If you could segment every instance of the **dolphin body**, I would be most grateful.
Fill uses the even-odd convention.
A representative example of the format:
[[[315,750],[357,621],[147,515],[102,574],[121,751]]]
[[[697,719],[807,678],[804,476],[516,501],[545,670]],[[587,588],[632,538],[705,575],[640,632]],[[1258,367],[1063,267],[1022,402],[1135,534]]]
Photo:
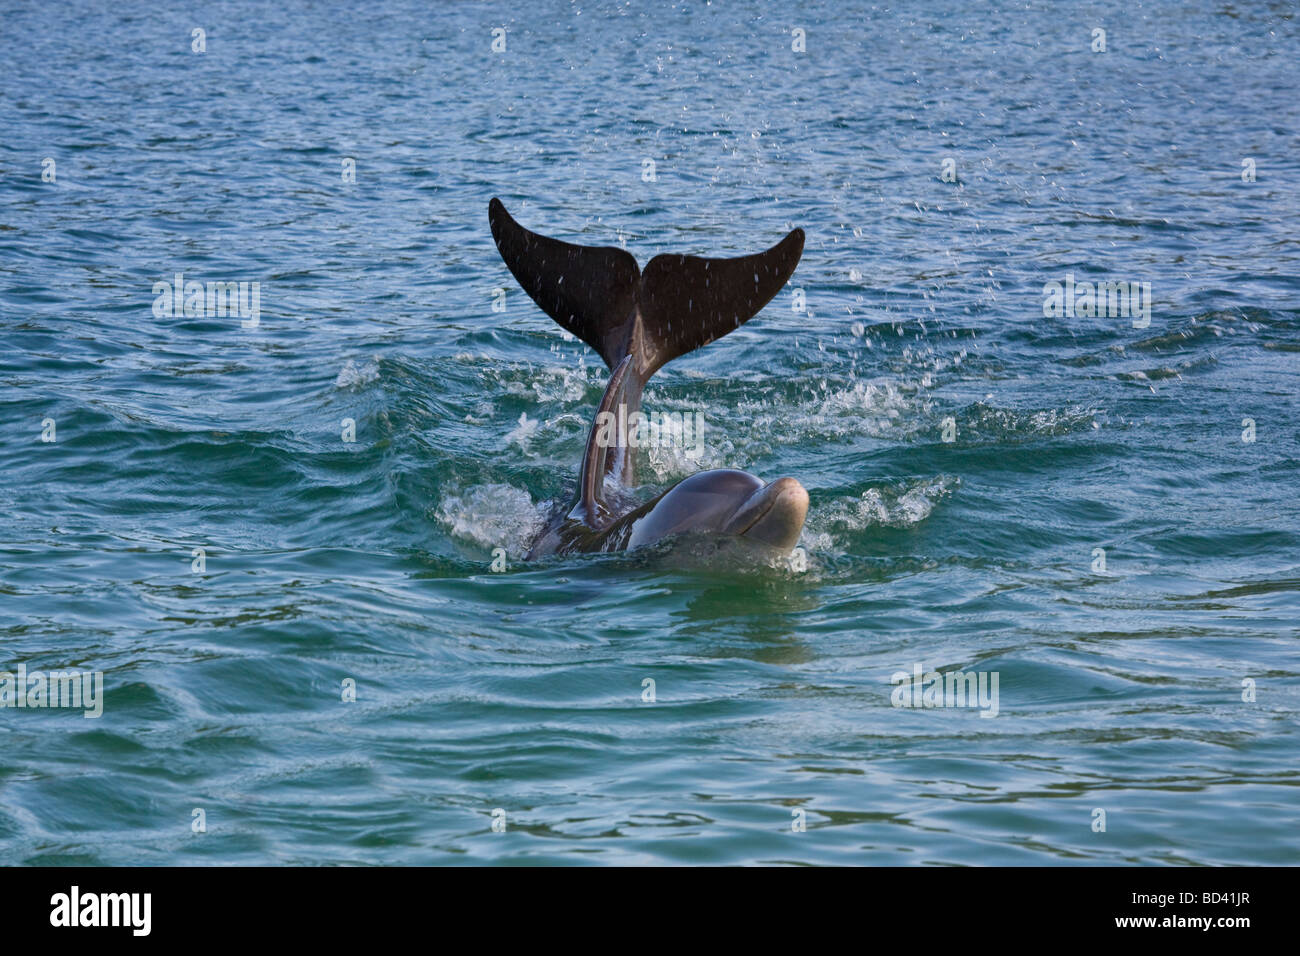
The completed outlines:
[[[646,382],[661,366],[730,332],[758,313],[784,286],[798,264],[804,244],[804,231],[796,228],[774,247],[754,255],[727,259],[659,254],[640,270],[634,257],[621,248],[580,246],[542,236],[519,226],[496,197],[489,204],[489,225],[499,253],[523,289],[558,324],[596,350],[612,373],[585,446],[576,499],[570,508],[557,510],[524,557],[528,559],[554,554],[626,550],[646,546],[675,535],[696,534],[736,537],[765,551],[788,554],[797,543],[808,509],[808,494],[796,479],[785,477],[769,483],[740,470],[711,470],[693,474],[650,502],[636,507],[628,492],[635,484],[635,447],[629,447],[625,433],[611,436],[601,421],[635,421]]]

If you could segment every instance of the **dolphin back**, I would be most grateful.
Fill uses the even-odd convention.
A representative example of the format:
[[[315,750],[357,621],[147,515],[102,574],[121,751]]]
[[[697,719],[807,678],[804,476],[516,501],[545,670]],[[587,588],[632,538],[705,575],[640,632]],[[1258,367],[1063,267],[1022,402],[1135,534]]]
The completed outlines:
[[[591,346],[613,372],[629,354],[634,358],[632,371],[642,385],[664,364],[721,337],[755,316],[785,285],[798,264],[804,246],[804,232],[797,228],[765,252],[734,258],[711,258],[672,254],[655,256],[641,272],[633,256],[621,248],[581,246],[539,235],[520,226],[496,197],[489,203],[489,223],[498,251],[524,291],[558,324]]]

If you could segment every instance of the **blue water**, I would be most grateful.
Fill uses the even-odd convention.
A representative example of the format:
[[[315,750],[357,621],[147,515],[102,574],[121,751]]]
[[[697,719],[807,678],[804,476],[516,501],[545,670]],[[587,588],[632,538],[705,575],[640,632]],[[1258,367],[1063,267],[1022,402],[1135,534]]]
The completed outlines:
[[[1300,478],[1300,30],[1291,3],[865,4],[290,3],[217,2],[166,14],[117,3],[3,3],[0,65],[0,669],[102,671],[103,716],[71,710],[0,708],[0,848],[9,863],[814,863],[818,864],[1295,863],[1300,856]],[[644,468],[647,495],[704,466],[798,477],[811,491],[805,570],[744,565],[691,551],[520,561],[550,502],[568,498],[605,373],[598,358],[551,323],[514,284],[490,241],[485,207],[495,194],[526,227],[575,242],[625,245],[643,264],[660,251],[740,256],[804,227],[808,246],[790,287],[746,327],[655,376],[646,410],[704,412],[709,428],[701,460],[660,448]],[[891,675],[918,667],[999,675],[999,709],[893,707]],[[1044,285],[1067,279],[1151,283],[1150,326],[1113,316],[1044,317]],[[260,317],[154,315],[155,282],[186,279],[260,283]]]

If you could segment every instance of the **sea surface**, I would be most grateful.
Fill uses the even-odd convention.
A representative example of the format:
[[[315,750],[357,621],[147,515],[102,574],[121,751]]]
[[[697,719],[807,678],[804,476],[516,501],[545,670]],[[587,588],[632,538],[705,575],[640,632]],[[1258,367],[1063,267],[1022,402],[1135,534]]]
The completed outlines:
[[[6,864],[1286,864],[1300,862],[1300,29],[1293,2],[913,3],[202,3],[183,10],[117,2],[0,2],[0,671],[101,673],[101,717],[70,708],[0,707],[0,851]],[[581,449],[607,374],[598,356],[555,326],[514,283],[490,240],[486,204],[496,195],[524,226],[571,242],[721,257],[761,251],[798,225],[808,241],[792,283],[748,326],[661,371],[648,387],[646,411],[704,415],[703,453],[657,447],[643,459],[646,498],[702,467],[796,476],[812,494],[800,561],[761,564],[689,543],[626,554],[521,560],[544,516],[573,493]],[[1145,315],[1050,313],[1050,284],[1103,281],[1150,288]],[[246,315],[186,314],[155,289],[184,281],[258,283]],[[983,675],[997,706],[908,706],[915,672]]]

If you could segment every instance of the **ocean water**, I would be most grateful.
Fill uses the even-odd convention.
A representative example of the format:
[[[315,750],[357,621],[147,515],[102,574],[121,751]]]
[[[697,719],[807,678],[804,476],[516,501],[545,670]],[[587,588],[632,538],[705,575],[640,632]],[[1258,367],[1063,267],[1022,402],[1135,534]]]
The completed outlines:
[[[0,670],[101,672],[102,717],[71,709],[0,707],[0,845],[6,861],[36,864],[759,864],[1294,864],[1300,852],[1300,416],[1300,29],[1292,3],[909,4],[288,3],[216,2],[164,13],[119,3],[3,3],[0,33]],[[812,494],[801,566],[753,566],[693,546],[525,563],[519,557],[550,505],[571,495],[586,431],[606,378],[600,359],[549,321],[516,286],[491,244],[485,209],[494,195],[528,228],[580,243],[721,256],[757,252],[800,225],[808,245],[791,285],[745,328],[666,368],[649,385],[646,410],[705,415],[703,455],[658,448],[646,461],[646,496],[705,466],[798,477]],[[896,707],[895,675],[920,670],[997,676],[994,706]],[[259,283],[258,318],[155,310],[155,283],[186,280]],[[1149,291],[1148,316],[1044,314],[1047,284],[1130,281]]]

